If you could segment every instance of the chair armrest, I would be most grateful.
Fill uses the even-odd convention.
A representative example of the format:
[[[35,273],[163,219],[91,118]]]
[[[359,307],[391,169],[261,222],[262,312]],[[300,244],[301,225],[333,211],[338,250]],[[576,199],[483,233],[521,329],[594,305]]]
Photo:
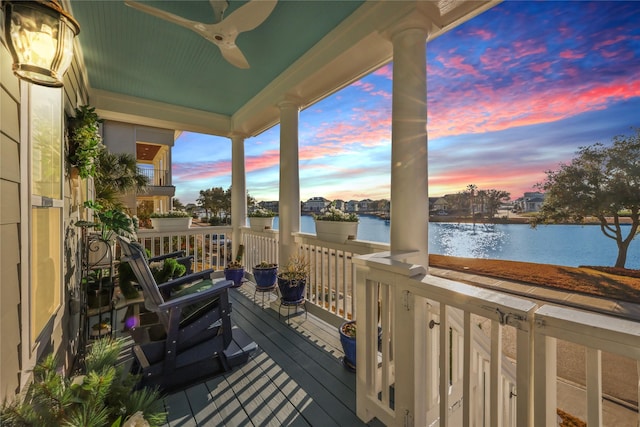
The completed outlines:
[[[235,283],[230,280],[222,280],[214,283],[212,287],[205,290],[182,296],[163,303],[157,307],[161,310],[169,310],[175,307],[190,305],[202,301],[210,299],[215,296],[225,292]]]
[[[178,251],[153,257],[152,257],[148,259],[149,264],[150,262],[154,262],[161,261],[165,259],[172,258],[184,257],[186,252],[183,249],[182,251]]]
[[[211,277],[211,273],[215,270],[209,269],[196,273],[186,275],[158,285],[158,289],[162,292],[168,292],[173,288],[180,285],[187,284],[200,280],[208,279]]]

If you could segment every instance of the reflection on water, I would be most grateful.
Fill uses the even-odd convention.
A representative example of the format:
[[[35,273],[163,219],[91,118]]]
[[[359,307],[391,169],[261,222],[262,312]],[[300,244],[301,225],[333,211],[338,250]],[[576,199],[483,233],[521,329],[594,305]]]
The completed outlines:
[[[431,227],[430,232],[434,234],[429,239],[438,242],[439,249],[438,253],[443,255],[474,258],[492,258],[494,254],[502,252],[505,242],[509,236],[504,231],[498,230],[494,224],[470,224],[462,223],[458,224],[450,223],[444,223],[437,227]]]
[[[429,223],[429,253],[474,258],[486,258],[560,265],[576,267],[582,265],[614,266],[617,255],[617,247],[614,241],[604,236],[598,226],[561,225],[539,226],[536,230],[525,224],[484,224],[452,223]],[[358,240],[362,240],[386,243],[390,241],[390,224],[374,216],[361,215],[357,236]],[[629,245],[626,268],[640,269],[640,236]],[[315,233],[315,225],[311,216],[303,215],[301,219],[301,231],[308,233]],[[274,224],[277,229],[277,218]]]

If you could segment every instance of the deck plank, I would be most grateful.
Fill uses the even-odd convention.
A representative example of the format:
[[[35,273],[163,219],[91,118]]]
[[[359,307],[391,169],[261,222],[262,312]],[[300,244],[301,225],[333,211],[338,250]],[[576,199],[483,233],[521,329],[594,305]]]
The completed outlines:
[[[311,398],[323,408],[329,408],[328,417],[338,425],[363,425],[355,414],[355,394],[353,390],[355,382],[354,374],[347,372],[336,359],[289,327],[284,320],[279,320],[271,310],[263,310],[256,306],[253,302],[237,292],[231,292],[231,298],[234,303],[234,321],[262,347],[279,366],[286,366],[286,372],[293,380],[309,393]]]
[[[168,413],[167,418],[167,424],[171,427],[196,427],[197,425],[193,417],[189,401],[185,392],[183,390],[170,395],[165,398],[165,406]]]
[[[230,300],[233,304],[232,321],[257,343],[258,348],[250,357],[248,362],[228,372],[165,397],[165,403],[168,412],[167,427],[210,426],[290,426],[299,427],[320,426],[364,426],[355,413],[355,375],[345,370],[341,363],[342,352],[336,328],[309,314],[307,319],[304,315],[293,315],[288,322],[284,315],[279,318],[277,312],[269,308],[268,304],[262,307],[260,295],[256,304],[253,299],[253,289],[250,285],[230,291]]]
[[[243,407],[243,403],[237,400],[233,391],[225,376],[218,376],[206,382],[206,384],[211,393],[212,398],[216,404],[219,414],[222,418],[224,426],[232,427],[253,426],[252,422]]]
[[[277,387],[270,376],[268,371],[270,364],[274,364],[265,353],[258,349],[258,353],[252,358],[251,362],[255,364],[255,369],[249,369],[246,367],[242,367],[249,379],[262,396],[267,396],[264,400],[266,405],[277,420],[284,426],[305,427],[310,425],[298,412],[295,406],[287,399],[287,395]]]
[[[220,426],[224,425],[224,422],[218,411],[216,403],[204,382],[191,387],[184,392],[189,400],[191,407],[193,416],[195,421],[198,426],[209,425],[216,425]]]

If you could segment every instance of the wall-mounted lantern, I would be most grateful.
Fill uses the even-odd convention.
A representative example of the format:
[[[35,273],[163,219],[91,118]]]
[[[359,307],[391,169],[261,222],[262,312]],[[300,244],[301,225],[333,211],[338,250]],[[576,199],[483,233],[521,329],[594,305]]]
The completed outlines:
[[[70,14],[63,10],[57,0],[2,0],[5,20],[4,24],[6,42],[13,58],[13,71],[20,78],[39,85],[54,87],[63,87],[63,77],[73,58],[73,39],[80,32],[79,24]]]

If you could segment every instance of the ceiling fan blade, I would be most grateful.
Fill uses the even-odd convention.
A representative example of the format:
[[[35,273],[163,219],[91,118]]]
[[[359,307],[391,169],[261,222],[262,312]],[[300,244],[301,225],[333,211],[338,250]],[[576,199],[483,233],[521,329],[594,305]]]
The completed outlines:
[[[209,0],[209,1],[214,12],[214,16],[215,18],[214,23],[218,23],[222,21],[224,13],[228,7],[229,4],[227,0]]]
[[[198,22],[189,20],[180,16],[147,5],[143,3],[131,0],[126,0],[125,3],[126,5],[143,12],[162,19],[182,26],[192,30],[196,29],[196,25],[202,25]]]
[[[234,26],[238,32],[243,32],[251,30],[255,28],[266,20],[276,6],[277,0],[252,0],[233,12],[219,24],[229,27]]]
[[[220,50],[223,57],[231,64],[238,68],[245,69],[250,68],[249,64],[245,57],[238,47],[234,44],[219,45]]]

